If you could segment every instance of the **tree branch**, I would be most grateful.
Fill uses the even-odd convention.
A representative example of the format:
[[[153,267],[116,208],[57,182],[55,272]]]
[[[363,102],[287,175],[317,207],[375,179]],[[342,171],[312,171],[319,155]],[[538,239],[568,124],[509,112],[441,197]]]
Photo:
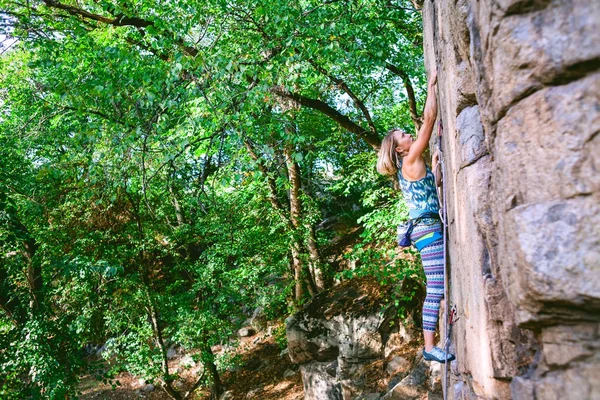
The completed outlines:
[[[80,8],[64,4],[54,0],[43,0],[48,7],[63,10],[72,15],[114,26],[130,26],[140,28],[152,26],[156,28],[155,22],[137,17],[129,17],[122,15],[114,17],[109,17],[89,12]],[[180,38],[175,40],[175,43],[183,49],[190,56],[195,57],[199,52],[196,48],[186,45]]]
[[[81,17],[116,26],[124,26],[128,25],[142,27],[153,25],[152,22],[136,18],[123,18],[120,20],[117,18],[111,18],[89,12],[79,8],[61,3],[53,0],[44,0],[44,3],[49,7],[66,11],[72,15]]]
[[[422,117],[418,113],[417,109],[417,105],[414,91],[409,77],[407,73],[396,66],[390,63],[386,63],[385,67],[391,72],[401,77],[402,79],[407,93],[411,118],[415,126],[416,131],[418,132],[422,124]]]
[[[347,94],[348,94],[353,101],[356,107],[361,110],[369,126],[370,130],[373,134],[377,135],[377,131],[372,119],[368,110],[362,101],[357,97],[343,80],[332,75],[322,67],[316,63],[313,59],[308,59],[309,64],[310,64],[319,72],[327,77],[333,82],[341,89]]]
[[[287,210],[279,200],[277,196],[277,191],[275,179],[273,177],[269,172],[263,162],[256,153],[255,149],[249,140],[245,136],[243,139],[246,148],[250,156],[257,164],[259,169],[263,175],[267,178],[267,182],[269,189],[269,199],[272,205],[288,228],[292,231],[293,227],[287,215]]]
[[[292,100],[301,105],[318,111],[326,115],[332,119],[343,128],[350,132],[355,134],[369,144],[373,149],[378,150],[381,144],[381,142],[378,135],[365,129],[321,100],[309,98],[300,94],[291,92],[281,87],[275,87],[270,90],[273,94]]]

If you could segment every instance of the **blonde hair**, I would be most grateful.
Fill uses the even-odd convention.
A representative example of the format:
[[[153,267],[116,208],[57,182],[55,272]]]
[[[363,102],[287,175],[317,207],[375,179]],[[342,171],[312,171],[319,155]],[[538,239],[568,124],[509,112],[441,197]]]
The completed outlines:
[[[395,128],[390,130],[383,140],[378,153],[377,170],[380,174],[387,175],[395,175],[398,171],[400,160],[399,154],[396,151],[396,142],[394,136],[395,133],[402,130]]]

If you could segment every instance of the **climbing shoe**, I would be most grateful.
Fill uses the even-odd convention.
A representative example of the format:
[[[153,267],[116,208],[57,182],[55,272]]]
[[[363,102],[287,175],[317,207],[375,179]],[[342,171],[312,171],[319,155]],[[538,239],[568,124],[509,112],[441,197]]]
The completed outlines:
[[[451,361],[455,359],[454,355],[450,353],[446,354],[441,348],[434,346],[430,352],[428,352],[423,349],[423,358],[428,361],[436,361],[440,363],[446,363],[446,361]]]

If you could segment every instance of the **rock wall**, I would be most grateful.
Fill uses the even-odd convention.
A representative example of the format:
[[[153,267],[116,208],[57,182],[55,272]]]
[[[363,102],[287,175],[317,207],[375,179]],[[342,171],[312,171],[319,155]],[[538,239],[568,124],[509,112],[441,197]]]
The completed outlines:
[[[460,319],[454,327],[453,346],[458,358],[452,365],[449,399],[600,399],[600,136],[600,0],[424,0],[423,10],[426,69],[437,65],[439,102],[447,187],[446,193],[449,222],[450,303],[457,306]]]

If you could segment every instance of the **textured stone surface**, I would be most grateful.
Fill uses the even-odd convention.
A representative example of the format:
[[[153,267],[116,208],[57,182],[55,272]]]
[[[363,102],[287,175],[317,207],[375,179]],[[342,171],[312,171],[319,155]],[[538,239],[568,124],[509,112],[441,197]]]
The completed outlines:
[[[238,336],[242,337],[246,337],[255,335],[256,333],[255,329],[251,327],[244,327],[238,330]]]
[[[389,333],[387,339],[384,346],[384,358],[387,358],[391,354],[396,351],[401,350],[403,346],[412,341],[415,340],[418,335],[421,335],[421,333],[416,331],[411,327],[407,326],[403,324],[397,324]]]
[[[335,378],[336,374],[337,364],[336,360],[329,362],[313,362],[304,364],[299,367],[302,374],[305,399],[320,399],[343,400],[341,386]]]
[[[459,170],[473,163],[487,153],[487,149],[485,143],[485,139],[483,127],[480,120],[478,106],[472,106],[466,108],[460,112],[457,117],[456,127],[457,131],[460,153]]]
[[[508,289],[511,300],[523,310],[518,314],[520,322],[535,320],[580,319],[582,313],[560,312],[557,303],[585,306],[585,314],[593,309],[600,310],[600,216],[598,210],[600,187],[600,167],[598,157],[600,150],[600,138],[597,134],[600,129],[600,74],[595,74],[567,85],[540,90],[519,103],[519,107],[512,108],[498,124],[495,151],[498,164],[506,166],[495,173],[496,192],[504,201],[504,218],[499,220],[500,246],[508,256],[503,268],[506,280],[512,282]],[[548,306],[556,311],[549,313],[542,312]]]
[[[407,372],[412,366],[412,362],[404,357],[398,356],[394,356],[386,366],[386,372],[390,375],[394,375]]]
[[[292,362],[300,364],[306,400],[337,399],[348,400],[364,393],[369,383],[366,379],[366,366],[378,360],[381,370],[381,375],[385,374],[383,367],[384,354],[390,355],[417,335],[413,328],[401,323],[396,316],[396,311],[393,307],[385,306],[386,296],[391,290],[413,290],[414,281],[406,280],[395,289],[391,287],[382,288],[372,279],[353,279],[317,295],[300,311],[287,319],[286,326],[289,354]],[[413,361],[407,360],[403,363],[391,357],[396,369],[410,369]],[[412,307],[420,306],[422,298],[417,298]],[[407,311],[411,311],[409,305],[405,304]]]
[[[377,393],[372,393],[368,394],[360,395],[353,399],[351,400],[378,400],[382,397]]]
[[[423,14],[426,69],[438,68],[439,113],[444,129],[443,142],[449,228],[450,293],[447,301],[457,306],[460,320],[454,325],[452,347],[458,356],[452,367],[449,398],[460,399],[586,399],[599,397],[599,350],[598,323],[600,316],[600,90],[600,2],[584,0],[439,0],[424,3]]]
[[[599,309],[600,278],[598,271],[600,259],[600,202],[592,197],[580,197],[569,200],[559,200],[529,204],[517,207],[506,214],[504,224],[506,235],[510,235],[510,242],[503,245],[511,247],[511,252],[507,254],[505,272],[511,277],[508,289],[511,299],[520,306],[516,318],[529,326],[542,322],[548,324],[585,319],[597,320],[599,315],[590,311]]]
[[[510,105],[527,94],[547,84],[561,83],[586,72],[591,68],[596,68],[590,60],[600,60],[600,47],[597,42],[600,29],[600,2],[585,0],[552,1],[547,7],[531,12],[498,18],[498,30],[494,35],[490,35],[486,48],[489,52],[490,68],[485,69],[492,83],[492,107],[498,117]]]
[[[586,324],[575,326],[556,326],[545,329],[542,334],[542,342],[544,343],[543,354],[548,365],[553,366],[566,366],[579,360],[592,356],[600,350],[600,343],[598,340],[598,324]]]
[[[422,398],[426,389],[426,383],[429,377],[428,372],[430,368],[429,363],[423,360],[422,352],[418,352],[417,359],[409,374],[406,376],[381,398],[384,400],[390,400],[411,399]]]

